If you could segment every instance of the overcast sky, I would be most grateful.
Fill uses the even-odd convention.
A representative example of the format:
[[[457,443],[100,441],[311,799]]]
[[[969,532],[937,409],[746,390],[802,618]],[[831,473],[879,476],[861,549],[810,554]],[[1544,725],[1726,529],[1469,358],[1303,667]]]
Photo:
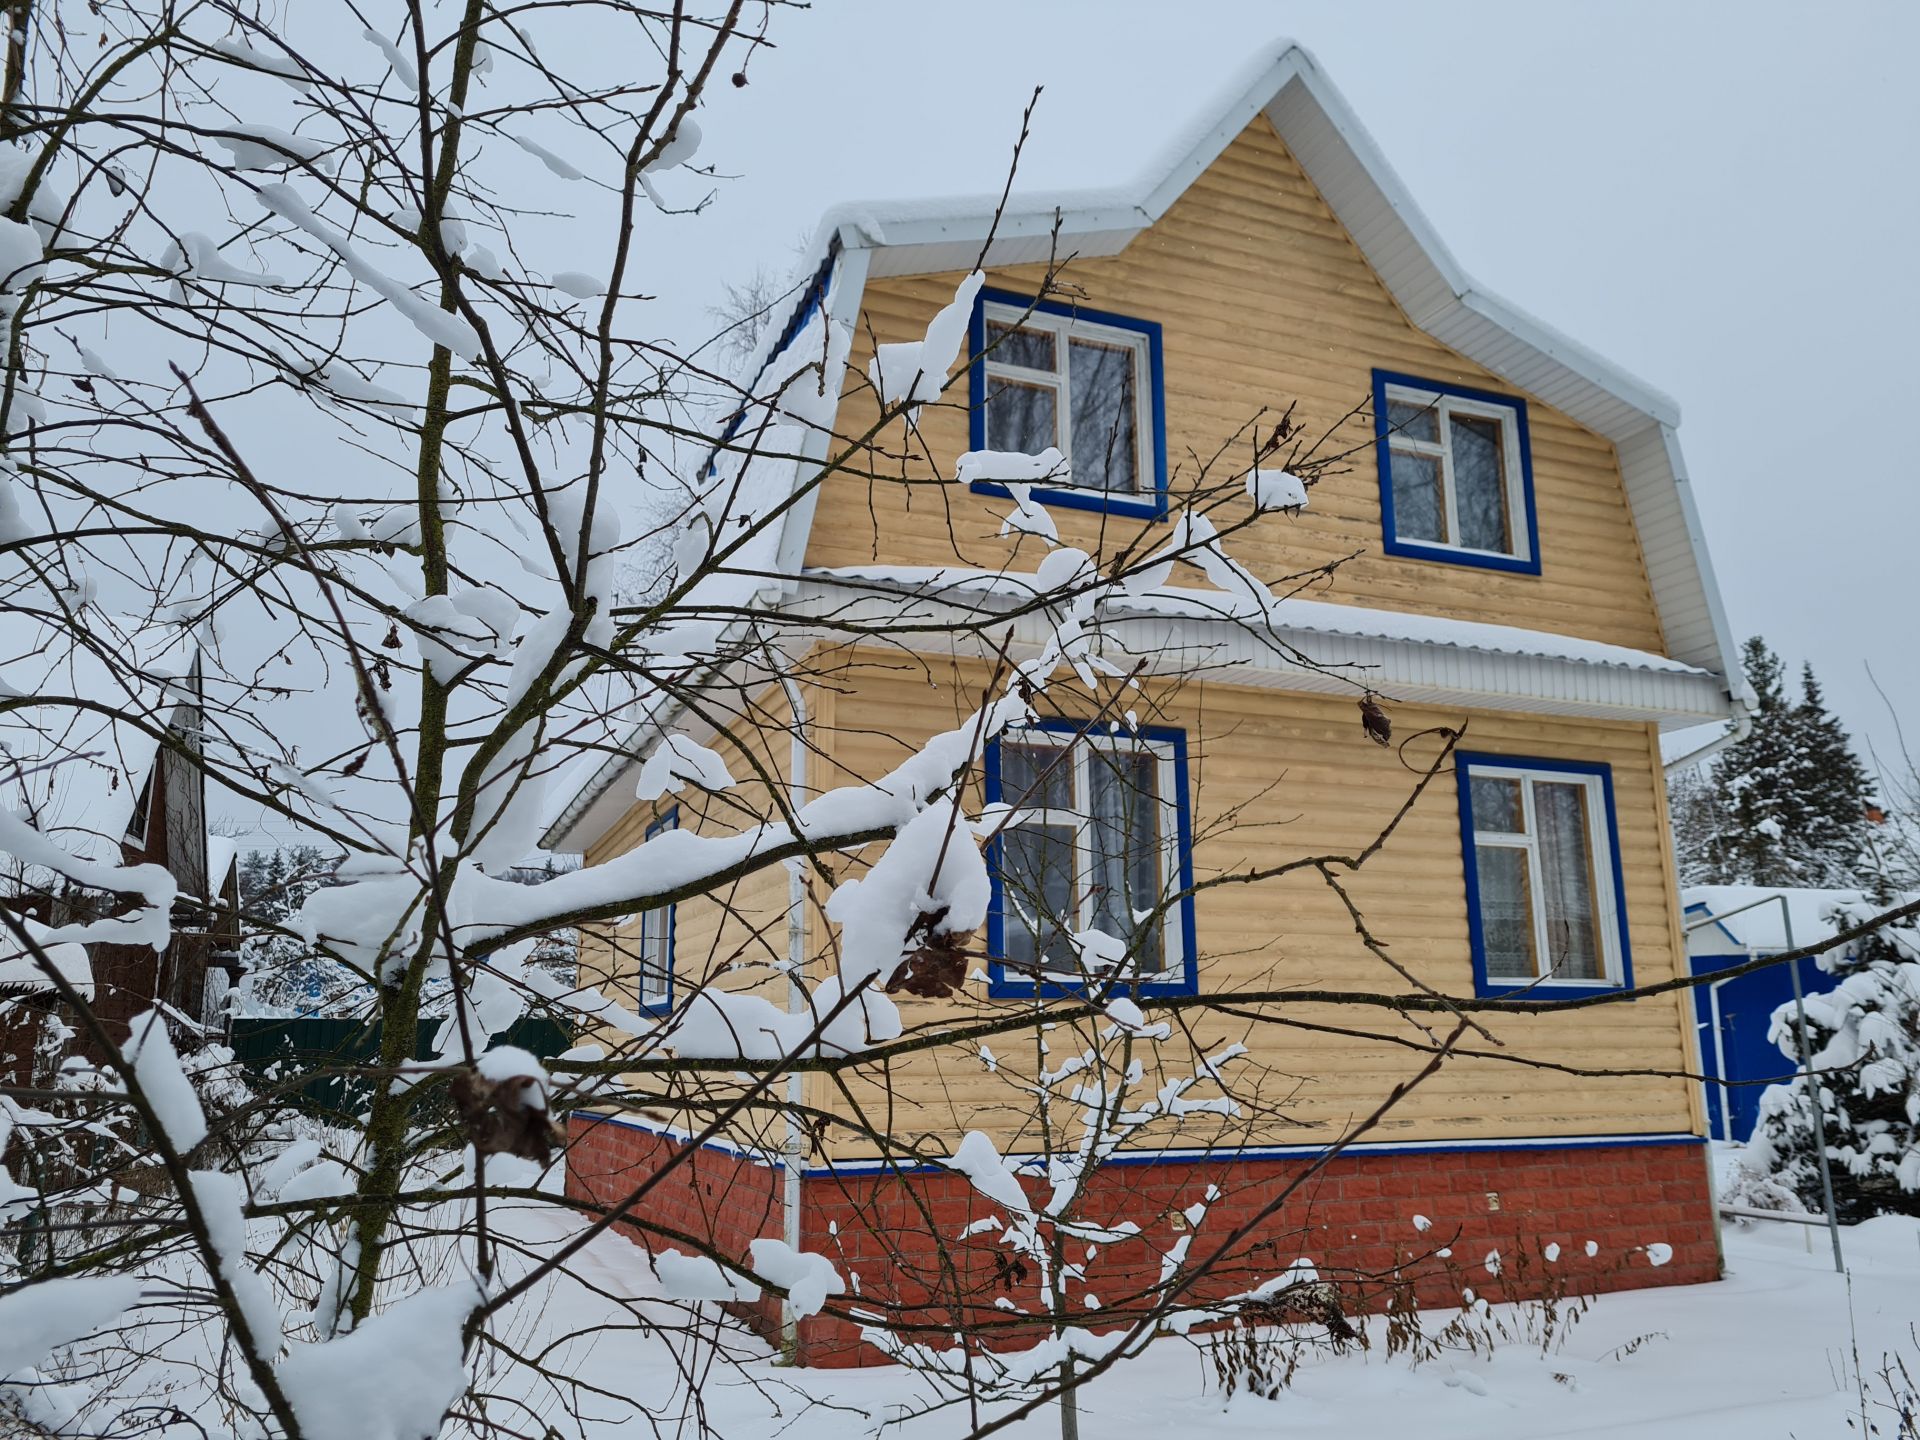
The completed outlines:
[[[1761,632],[1794,664],[1811,659],[1853,731],[1886,749],[1892,729],[1865,673],[1869,661],[1920,743],[1920,643],[1913,639],[1920,582],[1920,448],[1911,443],[1920,312],[1920,157],[1920,3],[1614,3],[1080,3],[817,0],[815,10],[781,13],[744,91],[723,86],[705,115],[702,159],[732,176],[705,217],[655,229],[657,268],[685,277],[656,301],[658,333],[691,335],[727,281],[787,264],[825,206],[836,201],[997,189],[1025,96],[1045,85],[1022,188],[1127,182],[1173,130],[1220,103],[1219,87],[1255,52],[1288,35],[1314,52],[1465,268],[1479,281],[1675,397],[1684,411],[1680,433],[1736,639]]]

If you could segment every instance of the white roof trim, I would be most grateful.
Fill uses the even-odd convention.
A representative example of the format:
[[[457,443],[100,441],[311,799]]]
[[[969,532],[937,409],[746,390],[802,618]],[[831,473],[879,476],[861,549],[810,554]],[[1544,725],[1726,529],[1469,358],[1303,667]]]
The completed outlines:
[[[1282,601],[1273,626],[1223,613],[1228,596],[1215,592],[1166,588],[1136,597],[1115,596],[1104,604],[1100,631],[1112,647],[1107,657],[1128,670],[1143,660],[1148,673],[1179,673],[1239,686],[1353,696],[1370,687],[1399,702],[1629,721],[1683,729],[1726,714],[1726,696],[1719,677],[1663,656],[1540,632],[1305,600]],[[808,572],[789,600],[788,617],[813,615],[823,622],[813,638],[843,645],[866,631],[872,645],[990,657],[1001,652],[984,641],[980,618],[1020,607],[1017,575],[956,571],[915,574],[881,568]],[[1038,653],[1055,635],[1053,621],[1035,609],[991,627],[994,642],[1007,641],[1015,659]],[[890,636],[890,628],[907,623],[956,626]],[[1297,662],[1288,651],[1309,656],[1323,671]]]

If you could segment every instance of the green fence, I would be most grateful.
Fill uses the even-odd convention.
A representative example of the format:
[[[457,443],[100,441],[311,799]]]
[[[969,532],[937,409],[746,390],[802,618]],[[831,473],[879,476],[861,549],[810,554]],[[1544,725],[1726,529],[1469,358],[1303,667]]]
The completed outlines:
[[[262,1091],[297,1096],[301,1109],[344,1116],[365,1109],[373,1081],[360,1072],[377,1062],[381,1044],[382,1026],[350,1019],[305,1017],[292,1019],[243,1018],[232,1021],[229,1042],[239,1063],[251,1073]],[[503,1034],[490,1037],[489,1045],[513,1044],[543,1059],[561,1054],[574,1043],[567,1028],[553,1020],[528,1017],[517,1022]],[[432,1043],[443,1020],[420,1020],[412,1056],[423,1061],[432,1055]]]

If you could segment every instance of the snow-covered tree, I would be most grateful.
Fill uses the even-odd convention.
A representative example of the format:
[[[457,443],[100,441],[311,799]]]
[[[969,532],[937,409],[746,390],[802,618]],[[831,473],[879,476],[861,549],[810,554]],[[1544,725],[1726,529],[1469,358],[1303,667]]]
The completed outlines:
[[[891,1124],[893,1064],[928,1048],[1071,1023],[1166,1029],[1160,1046],[1236,1104],[1281,1108],[1299,1076],[1266,1094],[1143,987],[1128,1014],[1101,990],[911,1028],[896,995],[945,996],[964,983],[991,897],[988,856],[1010,817],[982,793],[986,748],[1008,732],[1076,712],[1110,750],[1151,704],[1126,664],[1130,600],[1180,577],[1211,587],[1220,619],[1362,703],[1351,743],[1370,756],[1392,726],[1366,678],[1293,651],[1278,607],[1332,568],[1287,555],[1283,520],[1350,459],[1349,398],[1308,419],[1280,394],[1183,463],[1173,515],[1105,524],[1093,550],[1065,547],[1025,491],[1042,456],[970,453],[965,475],[904,474],[926,409],[964,404],[972,269],[923,333],[849,365],[866,323],[817,304],[816,275],[796,276],[738,370],[657,338],[648,303],[684,284],[653,241],[701,218],[730,158],[706,153],[700,117],[742,88],[787,7],[773,1],[315,4],[22,0],[9,5],[0,125],[0,450],[0,611],[54,678],[0,686],[10,765],[35,776],[98,760],[103,734],[175,756],[213,790],[339,857],[325,875],[252,885],[243,922],[351,982],[380,1048],[355,1074],[369,1100],[322,1123],[271,1093],[234,1101],[226,1055],[173,1013],[106,1014],[69,961],[87,944],[166,946],[211,907],[160,866],[123,864],[121,826],[94,846],[0,806],[0,849],[17,865],[0,932],[76,1039],[49,1092],[12,1108],[0,1208],[37,1212],[61,1244],[0,1256],[1,1384],[33,1425],[64,1434],[230,1434],[274,1440],[416,1440],[439,1433],[577,1435],[584,1415],[617,1405],[632,1433],[704,1432],[703,1377],[753,1346],[715,1320],[712,1301],[773,1298],[794,1315],[868,1320],[829,1259],[765,1237],[737,1255],[676,1230],[644,1203],[714,1141],[760,1147],[839,1126],[906,1166],[968,1159]],[[773,766],[738,775],[682,722],[692,716],[748,759],[805,753],[813,738],[791,694],[834,681],[820,654],[896,642],[894,608],[808,609],[798,560],[775,543],[783,517],[838,474],[930,495],[973,478],[1006,484],[1022,568],[991,595],[1006,608],[940,621],[951,650],[999,658],[942,731],[870,769],[788,786]],[[1334,896],[1378,987],[1313,997],[1311,1029],[1345,1000],[1437,1070],[1487,998],[1439,995],[1394,960],[1349,887],[1452,761],[1455,733],[1401,736],[1404,784],[1355,788],[1364,823],[1271,868],[1103,884],[1071,942],[1125,975],[1168,912],[1203,885],[1307,886]],[[631,798],[707,806],[702,827],[661,828],[606,864],[571,869],[540,854],[549,801],[636,746],[660,731]],[[556,1116],[586,1106],[671,1114],[690,1139],[588,1221],[555,1196]],[[561,936],[592,933],[609,953],[632,928],[700,898],[740,923],[740,942],[650,1006],[569,962]],[[603,1336],[677,1346],[678,1388],[621,1396],[576,1385],[564,1366]],[[1205,1281],[1215,1253],[1183,1254],[1105,1354],[1119,1353]],[[583,1042],[551,1064],[488,1039],[529,1014],[568,1024]],[[1048,1316],[1070,1357],[1103,1320],[1056,1266]],[[1292,994],[1221,989],[1204,998],[1237,1026],[1282,1025]],[[555,1295],[593,1298],[588,1332],[526,1344]],[[789,1085],[804,1067],[871,1103],[811,1114]],[[793,957],[786,924],[818,888],[819,954]],[[32,1163],[53,1133],[90,1138],[57,1168]],[[873,421],[836,430],[843,389],[873,403]],[[1069,257],[1053,256],[1035,289],[1071,297]],[[801,898],[772,915],[737,898],[757,885]],[[54,890],[92,900],[49,922],[32,908]],[[1049,1216],[1035,1244],[1082,1238]],[[59,1353],[91,1334],[102,1364]],[[1101,1368],[1054,1369],[1060,1391]],[[155,645],[191,660],[158,672]]]
[[[1810,1211],[1823,1207],[1817,1144],[1807,1098],[1808,1086],[1817,1094],[1837,1210],[1844,1221],[1885,1213],[1920,1215],[1920,928],[1911,923],[1874,930],[1851,950],[1820,957],[1820,965],[1841,977],[1835,989],[1805,998],[1811,1072],[1763,1092],[1758,1125],[1741,1165],[1751,1180],[1786,1188]],[[1788,1061],[1806,1070],[1794,1004],[1775,1010],[1769,1035]],[[1834,918],[1842,929],[1869,922],[1876,907],[1861,904],[1838,907]]]
[[[251,849],[239,859],[238,872],[246,932],[242,944],[243,980],[236,1002],[242,1012],[257,1015],[301,1015],[327,1013],[364,986],[364,980],[291,932],[288,925],[315,890],[329,882],[338,858],[317,846],[300,844],[264,851]]]
[[[780,5],[724,0],[706,11],[599,0],[561,6],[276,6],[29,0],[10,7],[0,143],[0,315],[10,327],[0,399],[0,609],[54,676],[0,689],[11,765],[31,776],[98,761],[102,733],[179,756],[227,808],[253,807],[319,851],[250,862],[244,908],[258,972],[301,994],[339,982],[380,1040],[358,1077],[366,1108],[320,1125],[274,1090],[231,1104],[229,1056],[159,1007],[128,1022],[99,1012],[66,960],[89,943],[152,945],[209,917],[167,870],[118,863],[118,831],[83,853],[61,830],[0,810],[0,847],[19,864],[0,926],[76,1037],[45,1108],[18,1112],[0,1204],[37,1207],[62,1245],[10,1259],[1,1316],[13,1399],[45,1429],[124,1432],[160,1402],[192,1430],[311,1440],[430,1436],[452,1412],[471,1433],[552,1433],[547,1411],[591,1406],[517,1330],[564,1284],[589,1287],[626,1329],[701,1345],[695,1376],[728,1354],[705,1303],[767,1294],[801,1317],[843,1299],[829,1259],[763,1240],[747,1256],[700,1248],[645,1209],[646,1182],[591,1225],[552,1219],[555,1115],[580,1104],[673,1107],[697,1138],[755,1136],[801,1063],[884,1085],[892,1055],[913,1045],[891,994],[951,988],[987,907],[983,747],[1073,694],[1116,728],[1142,703],[1102,639],[1120,599],[1184,566],[1232,598],[1231,616],[1271,638],[1274,605],[1302,576],[1254,574],[1232,548],[1344,460],[1340,411],[1301,425],[1285,397],[1220,436],[1218,458],[1185,475],[1175,523],[1117,526],[1095,554],[1056,547],[1024,504],[1007,523],[1048,556],[1027,579],[1050,638],[1008,663],[953,725],[890,767],[808,795],[731,775],[716,753],[680,736],[642,774],[642,793],[710,796],[716,823],[657,835],[611,863],[574,870],[537,853],[555,777],[627,752],[640,722],[696,714],[755,754],[807,738],[748,687],[802,681],[822,617],[784,605],[771,536],[831,474],[885,475],[925,407],[958,404],[971,273],[919,343],[887,346],[864,379],[846,363],[861,327],[811,304],[813,276],[767,290],[759,340],[735,370],[654,340],[646,302],[681,283],[654,260],[666,228],[695,225],[725,171],[702,152],[700,113],[745,85]],[[785,981],[781,919],[707,974],[683,974],[671,1013],[642,1013],[573,968],[562,937],[741,886],[794,865],[830,881],[824,966],[783,1009],[738,983]],[[617,1220],[662,1252],[646,1278],[610,1291],[580,1257]],[[489,1038],[529,1013],[559,1020],[591,1041],[549,1068]],[[1145,889],[1090,943],[1123,960],[1172,897]],[[834,433],[842,386],[878,392],[873,426]],[[1448,735],[1407,751],[1415,791],[1449,761]],[[969,475],[1020,484],[1031,457],[979,453]],[[56,924],[33,918],[34,885],[89,898]],[[95,1330],[121,1359],[101,1370],[55,1352]],[[697,1393],[630,1397],[640,1429]],[[886,640],[883,617],[836,621],[838,641]],[[36,1164],[57,1132],[91,1137],[59,1167]],[[1343,841],[1313,885],[1357,869]],[[871,1117],[821,1117],[899,1146]],[[157,644],[188,659],[161,675],[147,661]],[[182,695],[194,701],[191,730],[168,723]]]
[[[1838,720],[1830,714],[1810,664],[1803,668],[1799,699],[1788,696],[1780,660],[1759,636],[1744,645],[1741,661],[1758,700],[1750,733],[1715,756],[1705,778],[1675,784],[1676,843],[1684,878],[1690,883],[1726,883],[1846,888],[1861,883],[1868,794],[1868,777]]]

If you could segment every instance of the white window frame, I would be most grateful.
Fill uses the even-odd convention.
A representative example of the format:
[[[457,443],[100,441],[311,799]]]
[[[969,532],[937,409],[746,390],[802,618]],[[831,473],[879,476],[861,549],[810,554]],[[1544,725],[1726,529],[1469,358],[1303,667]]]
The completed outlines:
[[[1056,393],[1056,445],[1068,464],[1066,475],[1045,480],[1040,487],[1083,490],[1092,495],[1141,496],[1155,492],[1152,349],[1147,334],[1082,318],[989,301],[982,305],[983,324],[998,324],[1025,331],[1050,333],[1055,339],[1056,370],[1049,371],[1013,364],[998,358],[1005,347],[996,348],[990,338],[984,343],[985,405],[994,393],[996,380],[1048,386]],[[1134,358],[1135,485],[1131,490],[1111,490],[1079,484],[1073,477],[1071,380],[1068,347],[1072,338],[1128,350]],[[987,450],[995,449],[989,409],[983,419]]]
[[[1598,918],[1597,934],[1601,975],[1596,978],[1565,977],[1549,970],[1529,976],[1497,975],[1491,970],[1491,956],[1484,957],[1486,983],[1497,986],[1528,986],[1538,984],[1599,989],[1620,987],[1624,973],[1619,925],[1620,876],[1616,873],[1605,787],[1601,775],[1514,765],[1493,765],[1475,761],[1465,767],[1472,811],[1471,784],[1475,778],[1519,779],[1525,835],[1483,830],[1476,810],[1471,841],[1475,846],[1525,849],[1528,853],[1528,896],[1533,922],[1536,965],[1548,962],[1553,954],[1548,942],[1542,866],[1533,794],[1534,782],[1583,786],[1585,790],[1591,884]],[[1478,883],[1470,901],[1478,908],[1480,899]]]
[[[1149,754],[1154,757],[1160,819],[1159,897],[1177,892],[1182,877],[1176,752],[1171,742],[1143,736],[1094,734],[1041,730],[1009,730],[1000,737],[1000,745],[1068,750],[1072,798],[1077,809],[1010,808],[996,835],[1033,823],[1072,829],[1074,836],[1074,885],[1076,897],[1072,930],[1085,931],[1094,923],[1094,893],[1081,879],[1093,872],[1095,856],[1092,834],[1090,764],[1093,747],[1120,753]],[[1160,914],[1161,964],[1156,971],[1131,970],[1120,983],[1158,983],[1183,978],[1187,961],[1184,927],[1178,904]],[[1079,970],[1047,968],[1043,956],[1035,978],[1078,983],[1089,978]],[[1020,922],[1015,918],[1016,899],[1002,878],[1003,929]],[[1002,796],[1006,798],[1003,767]]]
[[[1502,457],[1507,507],[1507,527],[1515,547],[1510,551],[1496,551],[1438,540],[1396,534],[1390,538],[1403,547],[1426,547],[1471,556],[1477,555],[1524,562],[1533,561],[1521,448],[1521,431],[1517,407],[1391,382],[1385,384],[1386,401],[1434,411],[1438,441],[1417,440],[1406,429],[1388,426],[1389,466],[1395,453],[1413,454],[1440,461],[1443,521],[1448,536],[1459,535],[1456,491],[1453,470],[1450,419],[1455,414],[1497,421],[1502,427]],[[1394,480],[1390,473],[1386,480],[1390,489]],[[1399,516],[1396,509],[1395,530],[1399,530]]]
[[[671,1004],[673,975],[674,905],[670,903],[642,911],[638,918],[635,994],[636,1002],[641,1009],[659,1009]],[[646,829],[645,840],[679,828],[678,811],[669,811]],[[652,968],[662,979],[662,988],[651,992],[647,990],[650,956],[656,960]]]

